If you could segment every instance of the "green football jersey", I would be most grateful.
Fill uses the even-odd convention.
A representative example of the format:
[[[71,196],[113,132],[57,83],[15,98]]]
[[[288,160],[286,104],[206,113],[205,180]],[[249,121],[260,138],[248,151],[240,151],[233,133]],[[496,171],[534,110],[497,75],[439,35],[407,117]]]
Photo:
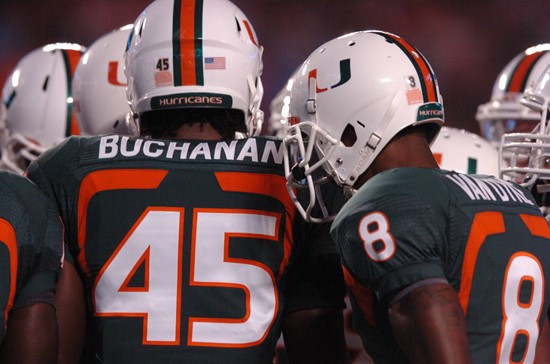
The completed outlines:
[[[343,307],[344,283],[332,277],[334,271],[341,272],[337,252],[330,236],[328,225],[306,225],[297,212],[286,190],[282,162],[282,142],[265,138],[255,138],[215,142],[138,139],[111,135],[91,138],[72,138],[42,155],[29,167],[28,175],[57,202],[64,222],[70,251],[85,281],[90,313],[94,318],[96,356],[105,363],[153,362],[158,363],[192,362],[265,363],[272,361],[284,313],[310,308]],[[324,264],[329,277],[308,272],[307,267],[316,267],[320,261]]]
[[[55,286],[61,262],[63,249],[63,228],[54,204],[33,184],[27,178],[3,171],[0,174],[0,342],[4,339],[6,325],[9,320],[10,309],[26,305],[32,302],[42,302],[40,294],[50,291],[55,291]]]
[[[355,306],[356,328],[361,332],[367,352],[374,353],[374,362],[403,362],[403,355],[396,346],[387,320],[387,303],[407,286],[426,279],[443,279],[448,281],[456,291],[465,314],[469,343],[473,360],[477,363],[519,361],[523,358],[529,363],[534,357],[536,341],[549,305],[550,287],[544,283],[550,276],[550,231],[535,202],[529,192],[517,185],[491,177],[466,175],[448,171],[417,168],[397,168],[380,173],[367,182],[345,205],[333,223],[331,232],[342,255]],[[379,343],[377,348],[368,347]]]

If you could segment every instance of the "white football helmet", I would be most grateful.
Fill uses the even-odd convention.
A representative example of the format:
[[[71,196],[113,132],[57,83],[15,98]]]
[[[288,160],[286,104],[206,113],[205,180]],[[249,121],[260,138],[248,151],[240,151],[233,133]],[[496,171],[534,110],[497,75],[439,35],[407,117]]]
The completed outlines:
[[[323,201],[315,194],[315,186],[326,180],[323,176],[317,177],[316,171],[323,167],[327,174],[346,190],[351,190],[360,175],[364,173],[388,142],[400,131],[410,126],[426,124],[435,126],[428,129],[431,143],[444,122],[442,102],[436,77],[427,61],[415,48],[398,36],[383,31],[361,31],[342,36],[326,43],[313,52],[299,70],[292,87],[290,105],[290,124],[285,139],[285,168],[289,193],[306,219],[317,222],[331,220],[322,206],[323,217],[318,218],[311,215],[317,199],[321,206]],[[293,187],[308,187],[310,197],[306,207],[300,206]]]
[[[488,141],[473,133],[463,130],[444,126],[441,130],[431,147],[431,149],[440,167],[446,170],[453,170],[461,173],[474,174],[480,174],[498,176],[498,169],[499,157],[498,150],[491,145]]]
[[[538,181],[543,181],[545,186],[549,186],[550,174],[550,80],[550,62],[547,62],[547,67],[536,82],[529,84],[520,102],[538,116],[539,123],[531,133],[511,133],[503,135],[499,153],[501,162],[508,161],[510,166],[500,165],[500,174],[518,181],[524,181],[520,184],[526,187],[530,187]],[[550,192],[550,188],[539,187],[537,192]]]
[[[228,0],[205,0],[193,2],[174,0],[157,0],[150,4],[135,21],[125,58],[128,83],[127,95],[134,117],[128,118],[130,134],[139,134],[139,124],[135,116],[151,110],[200,107],[229,108],[243,111],[249,136],[260,134],[263,114],[259,109],[263,93],[263,86],[260,78],[262,71],[262,55],[263,49],[259,44],[253,27],[243,12]]]
[[[69,136],[79,134],[79,128],[73,111],[72,78],[78,62],[85,49],[81,45],[73,44],[59,43],[48,45],[30,52],[19,61],[15,69],[7,79],[3,87],[2,96],[6,109],[5,123],[7,132],[2,143],[2,160],[0,168],[7,169],[22,174],[29,163],[45,150],[57,144]]]
[[[285,85],[276,95],[270,103],[270,114],[268,126],[268,131],[270,135],[274,135],[283,138],[286,133],[286,129],[288,125],[288,118],[290,114],[290,96],[293,83],[299,69],[297,69],[288,80]]]
[[[130,33],[133,25],[128,25],[107,34],[96,40],[88,49],[79,62],[73,79],[74,107],[81,131],[83,135],[97,135],[111,133],[128,134],[126,123],[126,115],[130,110],[126,96],[126,78],[124,74],[124,54]]]
[[[487,103],[480,105],[477,110],[476,118],[480,124],[481,135],[497,148],[499,147],[502,135],[506,133],[531,132],[540,120],[540,114],[524,106],[520,102],[522,96],[528,85],[537,80],[545,68],[550,62],[550,43],[532,46],[516,56],[506,65],[497,78],[492,91],[491,100]]]
[[[285,86],[278,92],[270,104],[270,116],[268,122],[268,134],[280,137],[284,137],[286,127],[288,120],[290,104],[290,91],[292,87],[293,81],[291,77],[287,82]]]

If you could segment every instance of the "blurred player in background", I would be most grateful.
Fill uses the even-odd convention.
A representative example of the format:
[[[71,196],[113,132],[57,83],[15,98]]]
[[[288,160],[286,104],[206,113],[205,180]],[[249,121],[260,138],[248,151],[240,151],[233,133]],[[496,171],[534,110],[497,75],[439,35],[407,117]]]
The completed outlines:
[[[127,135],[126,116],[130,110],[128,104],[126,96],[126,78],[124,74],[124,54],[133,25],[127,25],[106,34],[99,38],[90,46],[80,60],[76,69],[73,81],[74,103],[74,109],[82,135],[97,135],[113,133]]]
[[[287,81],[285,85],[276,95],[270,103],[270,115],[268,125],[268,131],[269,135],[273,135],[282,138],[285,136],[285,131],[288,125],[290,95],[294,79],[298,70],[301,68],[299,67],[291,76]]]
[[[45,150],[59,143],[69,136],[79,134],[79,130],[73,110],[72,78],[78,62],[85,49],[78,44],[58,43],[44,46],[29,53],[20,60],[11,74],[6,80],[2,92],[2,99],[6,108],[2,146],[2,157],[0,168],[10,170],[16,173],[22,174],[30,162]]]
[[[58,332],[54,302],[55,287],[61,265],[63,246],[63,228],[54,204],[33,184],[25,178],[6,171],[0,171],[0,341],[1,345],[0,358],[1,363],[57,363],[58,347]]]
[[[396,35],[379,31],[367,31],[348,34],[326,43],[313,52],[294,81],[290,103],[291,125],[285,139],[285,165],[290,195],[294,195],[293,189],[305,186],[315,195],[315,183],[323,183],[324,179],[314,180],[315,172],[322,169],[352,195],[332,224],[331,232],[341,252],[347,281],[353,298],[356,327],[364,339],[363,343],[375,362],[394,363],[444,363],[533,362],[536,352],[541,363],[550,359],[537,351],[537,343],[542,327],[549,327],[545,315],[550,303],[550,289],[546,283],[550,266],[550,231],[529,192],[514,184],[488,176],[472,176],[439,169],[429,146],[443,123],[443,109],[435,74],[423,56],[408,43]],[[306,216],[316,202],[313,198],[307,206],[297,207]],[[320,162],[311,159],[316,153]]]
[[[431,149],[440,168],[451,171],[469,174],[478,174],[498,176],[498,169],[499,157],[498,150],[486,140],[476,134],[463,130],[450,127],[444,126],[431,146]]]
[[[66,238],[86,284],[95,333],[97,359],[106,363],[177,362],[269,363],[273,360],[276,341],[283,329],[289,359],[295,362],[347,362],[342,319],[344,289],[338,255],[328,233],[328,225],[305,225],[286,193],[281,142],[265,138],[233,139],[237,132],[255,136],[261,129],[261,48],[249,19],[233,4],[225,0],[182,1],[156,0],[137,18],[128,44],[125,69],[132,114],[128,120],[129,132],[133,137],[114,135],[89,138],[72,138],[44,154],[29,167],[29,176],[57,202],[66,226]]]
[[[77,44],[64,43],[48,44],[29,53],[21,59],[5,82],[2,92],[2,100],[5,107],[5,118],[2,123],[6,127],[2,135],[0,168],[23,174],[30,162],[47,149],[62,142],[67,136],[80,134],[73,108],[72,78],[76,67],[85,48]],[[84,315],[82,286],[71,260],[64,260],[62,273],[57,284],[56,303],[60,340],[58,363],[73,363],[79,359],[83,339]]]
[[[500,146],[501,137],[504,133],[525,132],[531,132],[540,120],[539,114],[521,104],[520,100],[527,86],[539,78],[546,66],[550,61],[550,42],[530,47],[513,58],[504,68],[498,76],[492,90],[491,100],[479,106],[475,117],[480,124],[481,135],[496,148]]]
[[[502,177],[521,181],[523,186],[531,189],[541,207],[546,213],[550,203],[548,198],[550,174],[550,132],[549,119],[550,115],[548,111],[550,96],[550,58],[545,69],[536,82],[532,82],[527,88],[521,100],[522,104],[532,112],[539,115],[538,123],[531,133],[508,133],[503,136],[500,151],[499,149],[501,164],[500,173]],[[508,161],[509,165],[504,165],[504,160]]]

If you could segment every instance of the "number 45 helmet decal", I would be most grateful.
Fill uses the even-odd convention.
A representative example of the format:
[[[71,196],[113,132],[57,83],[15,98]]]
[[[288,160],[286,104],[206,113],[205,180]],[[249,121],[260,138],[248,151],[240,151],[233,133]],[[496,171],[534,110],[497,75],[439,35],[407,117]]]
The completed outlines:
[[[259,109],[263,93],[263,88],[260,77],[262,72],[262,50],[251,24],[243,12],[228,0],[156,0],[147,7],[134,23],[134,29],[129,40],[126,55],[126,74],[128,82],[127,96],[133,113],[138,115],[152,110],[186,108],[228,108],[240,110],[244,113],[244,117],[249,136],[260,134],[263,115]],[[135,123],[129,130],[134,134],[139,131],[139,125]]]
[[[399,132],[409,126],[425,124],[434,126],[426,128],[431,143],[444,122],[442,101],[434,72],[424,57],[410,44],[394,34],[375,30],[351,33],[328,42],[315,50],[303,64],[294,78],[290,101],[290,123],[285,140],[285,165],[288,189],[300,212],[310,221],[326,221],[332,219],[321,205],[322,216],[318,217],[311,216],[316,202],[323,203],[316,197],[315,186],[327,180],[325,176],[318,176],[321,167],[341,186],[351,190],[358,177],[364,173],[388,142]],[[302,206],[297,199],[293,187],[308,187],[310,199],[306,206]]]

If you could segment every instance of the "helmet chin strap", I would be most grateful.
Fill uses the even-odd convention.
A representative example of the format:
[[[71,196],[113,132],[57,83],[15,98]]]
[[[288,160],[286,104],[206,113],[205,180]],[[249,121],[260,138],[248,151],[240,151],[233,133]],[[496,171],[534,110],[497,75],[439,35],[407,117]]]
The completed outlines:
[[[369,164],[365,169],[363,165],[371,159],[371,156],[375,151],[381,141],[381,137],[386,131],[391,124],[391,122],[399,108],[403,94],[402,90],[398,90],[395,94],[389,106],[378,124],[378,128],[372,132],[363,149],[359,151],[360,156],[351,174],[350,174],[345,182],[352,188],[358,177],[366,171],[372,162],[371,160]]]

